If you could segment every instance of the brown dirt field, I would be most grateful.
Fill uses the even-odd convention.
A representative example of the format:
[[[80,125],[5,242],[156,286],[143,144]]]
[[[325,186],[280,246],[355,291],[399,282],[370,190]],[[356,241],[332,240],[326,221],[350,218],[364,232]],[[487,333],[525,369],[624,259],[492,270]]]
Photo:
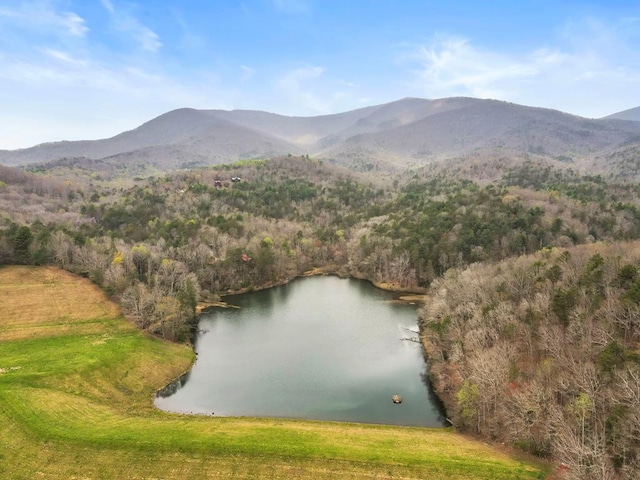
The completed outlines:
[[[65,333],[93,333],[104,329],[104,325],[93,325],[98,321],[119,316],[120,312],[115,304],[109,301],[105,294],[98,289],[87,279],[80,279],[72,274],[52,267],[22,267],[0,268],[0,315],[3,319],[0,323],[0,341],[46,336]]]

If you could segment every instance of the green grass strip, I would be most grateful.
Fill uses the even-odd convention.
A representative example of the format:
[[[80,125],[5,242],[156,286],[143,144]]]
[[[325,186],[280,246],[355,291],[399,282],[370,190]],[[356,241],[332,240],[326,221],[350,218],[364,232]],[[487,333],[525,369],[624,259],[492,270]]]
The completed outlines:
[[[172,414],[156,410],[151,402],[154,392],[189,367],[194,355],[189,347],[161,341],[136,330],[118,327],[126,320],[106,317],[100,332],[88,334],[69,333],[0,342],[0,479],[57,479],[80,478],[96,479],[273,478],[535,479],[545,478],[549,467],[458,434],[451,430],[278,419],[244,418],[223,418]]]

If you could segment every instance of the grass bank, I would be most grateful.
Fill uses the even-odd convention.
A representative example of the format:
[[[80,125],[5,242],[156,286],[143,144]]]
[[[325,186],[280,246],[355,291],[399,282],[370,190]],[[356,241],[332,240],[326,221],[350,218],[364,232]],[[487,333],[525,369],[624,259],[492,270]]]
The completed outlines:
[[[92,283],[53,268],[0,267],[0,478],[7,479],[100,479],[161,478],[165,479],[208,478],[336,478],[522,479],[545,478],[546,468],[448,430],[254,418],[223,418],[170,414],[156,410],[151,402],[155,391],[188,368],[194,357],[190,347],[168,343],[145,335],[119,316],[117,309]]]

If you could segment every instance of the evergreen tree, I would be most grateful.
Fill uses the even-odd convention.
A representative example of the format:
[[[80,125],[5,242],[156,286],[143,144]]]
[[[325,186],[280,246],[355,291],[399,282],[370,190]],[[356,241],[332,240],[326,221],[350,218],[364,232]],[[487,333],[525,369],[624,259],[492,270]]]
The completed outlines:
[[[31,264],[31,256],[30,247],[33,240],[33,234],[28,226],[21,226],[16,231],[14,238],[14,256],[16,264]]]

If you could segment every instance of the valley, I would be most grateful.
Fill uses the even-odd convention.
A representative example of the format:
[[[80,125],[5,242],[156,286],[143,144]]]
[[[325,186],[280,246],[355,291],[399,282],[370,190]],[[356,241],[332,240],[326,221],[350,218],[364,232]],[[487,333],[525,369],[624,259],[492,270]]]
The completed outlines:
[[[246,444],[192,440],[170,436],[164,419],[204,431],[239,427],[238,420],[167,417],[151,409],[149,392],[183,372],[193,357],[188,346],[199,303],[214,303],[230,294],[267,289],[316,270],[361,279],[398,291],[428,294],[420,315],[421,337],[432,379],[456,430],[504,444],[566,468],[565,478],[634,478],[640,468],[640,402],[636,394],[640,379],[640,314],[637,242],[640,238],[640,121],[615,119],[586,119],[554,111],[489,100],[462,98],[427,100],[413,98],[338,114],[318,117],[289,117],[254,111],[175,110],[107,140],[45,144],[0,154],[0,260],[9,274],[54,266],[84,278],[117,303],[129,324],[106,313],[109,332],[134,336],[141,357],[161,355],[138,345],[151,340],[176,352],[181,366],[137,390],[102,371],[98,384],[82,378],[82,392],[110,391],[96,406],[90,403],[73,407],[122,424],[122,417],[109,409],[133,401],[159,423],[153,426],[188,456],[209,449],[223,456],[239,454],[258,476],[275,472],[276,436],[286,443],[304,434],[269,430],[259,448],[273,459],[266,463]],[[52,426],[46,432],[29,420],[35,438],[56,438],[71,442],[116,442],[118,450],[135,444],[133,426],[121,444],[116,429],[64,433],[67,424],[33,406],[44,392],[29,386],[23,401],[8,395],[3,414],[13,419],[27,418],[16,402],[27,402],[32,416],[45,415]],[[99,339],[87,335],[106,334],[102,322],[12,324],[14,316],[4,322],[2,346],[18,359],[18,343],[41,333],[55,343],[72,334],[81,343],[54,348],[52,355]],[[327,469],[323,459],[334,458],[363,475],[370,468],[382,472],[388,463],[354,466],[361,454],[334,456],[344,445],[319,446],[311,441],[305,454],[284,447],[302,473]],[[389,458],[408,477],[425,475],[432,457],[395,456],[374,446],[367,459]],[[409,442],[427,449],[422,430],[389,430]],[[301,423],[321,437],[338,435],[331,425]],[[354,426],[359,442],[375,442],[374,427]],[[254,438],[272,420],[251,420],[247,429]],[[547,467],[534,471],[522,466],[521,478],[538,478]],[[56,392],[51,398],[64,405],[67,393]],[[125,344],[109,353],[116,364]],[[95,361],[83,352],[75,364]],[[446,429],[433,435],[454,435]]]

